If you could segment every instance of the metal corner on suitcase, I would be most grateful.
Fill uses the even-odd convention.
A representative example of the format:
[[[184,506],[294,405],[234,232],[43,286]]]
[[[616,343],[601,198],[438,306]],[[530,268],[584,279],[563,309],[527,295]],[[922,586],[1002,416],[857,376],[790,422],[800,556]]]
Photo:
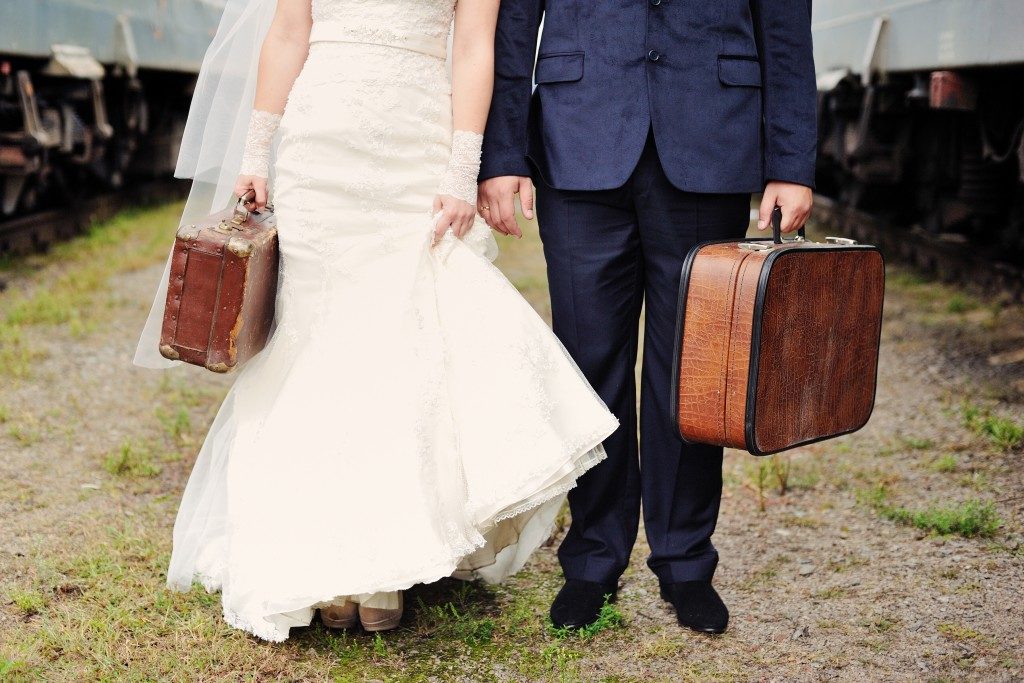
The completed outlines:
[[[177,230],[176,235],[177,239],[183,241],[193,241],[198,238],[201,229],[195,225],[190,225],[186,226],[182,226]]]
[[[169,344],[160,344],[159,350],[162,356],[170,360],[180,360],[180,354],[174,347]]]

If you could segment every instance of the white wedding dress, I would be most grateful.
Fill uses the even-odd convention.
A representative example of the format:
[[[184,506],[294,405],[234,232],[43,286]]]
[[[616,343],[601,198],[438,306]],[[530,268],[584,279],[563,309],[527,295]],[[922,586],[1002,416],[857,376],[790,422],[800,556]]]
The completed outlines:
[[[175,524],[168,585],[187,591],[195,581],[222,593],[226,621],[271,642],[286,639],[291,627],[309,625],[315,608],[354,595],[398,590],[450,576],[498,581],[516,571],[549,535],[565,494],[585,471],[605,457],[601,443],[618,425],[544,322],[491,262],[496,250],[490,231],[480,220],[466,237],[430,247],[432,201],[449,156],[453,125],[446,48],[454,0],[313,0],[312,47],[283,112],[272,193],[279,225],[281,272],[275,330],[267,348],[240,369],[200,451]]]

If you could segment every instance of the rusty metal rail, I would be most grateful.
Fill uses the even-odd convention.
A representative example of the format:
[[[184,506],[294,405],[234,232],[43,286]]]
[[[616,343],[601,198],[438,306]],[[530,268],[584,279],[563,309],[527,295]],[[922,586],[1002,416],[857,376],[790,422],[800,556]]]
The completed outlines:
[[[43,250],[56,241],[67,239],[82,232],[95,222],[109,219],[129,206],[179,199],[187,195],[188,181],[163,179],[144,182],[120,191],[95,196],[66,207],[41,211],[0,222],[0,256],[16,256]]]

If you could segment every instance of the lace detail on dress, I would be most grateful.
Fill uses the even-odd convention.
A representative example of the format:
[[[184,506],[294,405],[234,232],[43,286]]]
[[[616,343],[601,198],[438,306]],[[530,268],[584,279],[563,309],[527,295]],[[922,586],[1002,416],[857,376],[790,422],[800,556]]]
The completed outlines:
[[[269,164],[271,144],[280,124],[282,118],[280,114],[258,110],[253,110],[249,124],[244,151],[241,163],[240,174],[265,178],[269,178]]]
[[[450,0],[428,0],[404,1],[400,4],[383,0],[312,0],[313,25],[310,38],[311,42],[323,40],[367,43],[405,48],[443,59],[446,55],[448,37],[454,13],[454,2]]]
[[[476,206],[478,193],[477,184],[480,169],[483,135],[468,131],[456,130],[453,134],[450,160],[446,170],[442,177],[438,192],[439,194],[451,196]]]

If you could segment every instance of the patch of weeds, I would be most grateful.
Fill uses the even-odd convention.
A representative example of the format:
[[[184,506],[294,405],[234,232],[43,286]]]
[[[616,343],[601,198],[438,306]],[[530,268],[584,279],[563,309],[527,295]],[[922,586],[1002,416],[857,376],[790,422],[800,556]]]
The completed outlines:
[[[946,454],[933,461],[932,467],[936,472],[943,473],[951,473],[956,471],[958,464],[956,456],[952,454]]]
[[[884,518],[902,525],[912,526],[927,532],[942,535],[956,534],[967,538],[974,537],[990,537],[996,534],[1002,523],[992,503],[975,500],[970,500],[954,506],[931,506],[917,510],[911,510],[905,507],[890,505],[887,501],[887,491],[883,485],[866,494],[866,501]]]
[[[748,472],[751,467],[753,471],[748,475],[750,480],[744,486],[748,488],[755,494],[759,512],[765,512],[767,503],[766,498],[766,491],[772,470],[771,463],[764,458],[757,458],[756,464],[748,465]]]
[[[382,658],[386,656],[388,651],[387,643],[380,632],[375,634],[372,643],[372,650],[374,655]]]
[[[789,477],[788,486],[789,490],[793,491],[798,490],[810,490],[815,488],[820,481],[821,477],[818,465],[814,463],[803,460],[795,463]]]
[[[10,420],[10,413],[8,409],[4,406],[0,405],[0,424],[4,424]]]
[[[886,633],[892,630],[900,623],[898,619],[891,619],[887,617],[878,617],[880,618],[866,620],[861,624],[866,628],[876,633]]]
[[[46,605],[46,600],[44,596],[37,591],[14,589],[8,592],[8,598],[12,603],[16,607],[26,616],[31,616],[40,613]]]
[[[15,440],[21,447],[28,447],[33,445],[42,440],[42,435],[38,430],[26,425],[12,425],[8,427],[7,434]]]
[[[964,486],[980,492],[991,490],[991,486],[988,475],[984,472],[979,470],[975,470],[965,475],[961,478],[960,483]]]
[[[576,662],[580,659],[580,652],[563,647],[561,643],[557,642],[549,645],[542,650],[541,655],[545,665],[548,670],[558,675],[559,683],[566,683],[579,679],[576,674],[577,666]]]
[[[425,619],[431,627],[431,634],[436,637],[456,638],[471,646],[479,646],[491,643],[496,629],[496,623],[493,619],[485,617],[477,618],[473,616],[467,611],[461,611],[454,602],[448,602],[441,605],[426,605],[420,598],[419,603],[421,617]],[[466,604],[463,596],[461,604]]]
[[[964,425],[973,432],[986,437],[993,446],[1005,452],[1024,448],[1024,425],[1008,418],[993,415],[989,412],[969,403],[964,403],[961,412]]]
[[[782,517],[780,521],[787,526],[815,529],[821,527],[821,522],[816,518],[804,516],[799,516],[794,514],[790,514]]]
[[[130,440],[125,440],[117,451],[107,456],[104,466],[107,471],[116,476],[137,477],[150,477],[155,476],[161,472],[161,467],[155,463],[152,451],[149,447]]]
[[[814,593],[813,597],[817,599],[828,600],[841,598],[846,596],[848,592],[846,588],[839,586],[833,586],[826,589],[821,590]]]
[[[911,450],[931,450],[935,445],[932,439],[911,437],[904,437],[902,440],[904,445]]]
[[[761,586],[768,585],[778,576],[780,561],[777,559],[770,561],[765,567],[754,572],[745,580],[739,586],[741,590],[750,591],[754,590]]]
[[[948,300],[946,306],[947,312],[956,314],[963,313],[977,308],[978,304],[976,300],[961,293],[954,293]]]
[[[853,448],[851,444],[847,441],[840,441],[832,444],[832,449],[835,453],[842,454],[848,454],[852,452]]]
[[[0,680],[6,681],[9,680],[22,680],[21,678],[15,679],[15,675],[25,675],[25,680],[32,680],[26,676],[29,670],[28,665],[24,662],[0,657]]]
[[[771,472],[775,479],[779,495],[784,497],[788,490],[789,483],[792,470],[792,459],[789,453],[782,455],[774,455],[770,457],[770,462]]]
[[[161,409],[157,411],[157,417],[161,424],[168,438],[176,444],[180,446],[187,445],[191,439],[189,439],[192,429],[191,418],[187,409],[183,407],[179,407],[177,412],[171,413]]]
[[[639,659],[664,659],[678,655],[683,644],[661,635],[656,641],[649,641],[641,644],[637,654]]]
[[[596,621],[582,628],[575,629],[551,627],[553,635],[561,641],[571,637],[583,639],[589,639],[603,631],[618,629],[624,626],[625,621],[623,616],[614,603],[609,602],[610,596],[605,596],[605,600],[602,606]]]
[[[980,633],[966,626],[950,623],[940,623],[936,628],[942,635],[951,640],[965,641],[977,639],[981,637]]]

